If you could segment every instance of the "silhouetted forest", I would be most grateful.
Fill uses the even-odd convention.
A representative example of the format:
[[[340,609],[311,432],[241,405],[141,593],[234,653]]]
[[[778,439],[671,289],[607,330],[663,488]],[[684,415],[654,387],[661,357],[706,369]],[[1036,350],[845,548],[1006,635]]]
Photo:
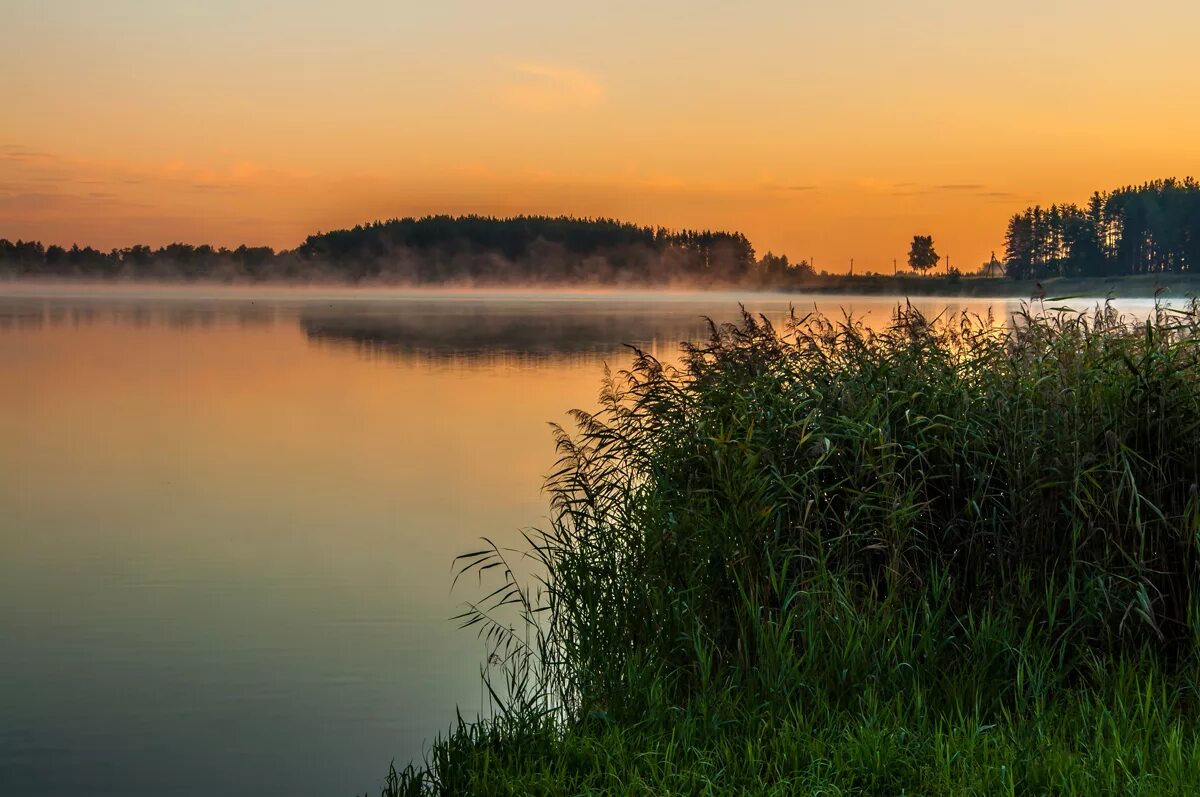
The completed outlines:
[[[1200,267],[1200,185],[1193,178],[1154,181],[1138,187],[1124,187],[1108,193],[1095,192],[1085,207],[1069,204],[1030,208],[1013,216],[1009,222],[1005,242],[1005,269],[1008,276],[1019,279],[1054,277],[1098,277],[1171,272],[1191,272]]]
[[[413,285],[522,285],[727,286],[818,289],[821,283],[810,264],[767,253],[759,257],[743,233],[641,226],[610,219],[537,216],[502,217],[440,215],[384,221],[313,235],[293,250],[240,246],[235,249],[177,243],[155,249],[142,245],[107,251],[0,238],[0,277],[242,281],[282,280]],[[1194,272],[1200,265],[1200,182],[1171,178],[1094,194],[1085,206],[1065,204],[1029,208],[1012,216],[1006,230],[1004,272],[1012,279],[1095,277]],[[916,236],[909,258],[911,268],[924,272],[937,261],[932,236]],[[999,265],[993,261],[979,273],[992,276]],[[896,290],[899,276],[882,287]],[[848,287],[839,275],[836,287]],[[957,272],[946,277],[957,284]]]
[[[795,264],[769,253],[758,259],[747,237],[737,232],[673,230],[640,226],[608,219],[530,216],[503,219],[480,216],[430,216],[378,222],[310,236],[296,249],[277,252],[268,247],[218,248],[177,243],[156,249],[141,245],[104,252],[93,248],[46,246],[34,241],[0,241],[0,275],[23,277],[91,277],[95,278],[252,280],[326,280],[412,284],[627,284],[660,285],[679,283],[706,285],[735,284],[779,285],[802,279],[813,272],[806,262]]]

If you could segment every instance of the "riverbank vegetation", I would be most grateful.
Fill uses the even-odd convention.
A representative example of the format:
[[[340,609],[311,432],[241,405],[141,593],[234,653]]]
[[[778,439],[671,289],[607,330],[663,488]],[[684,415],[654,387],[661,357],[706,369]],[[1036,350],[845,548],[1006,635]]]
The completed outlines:
[[[1121,319],[1110,308],[1084,314],[1040,308],[1009,323],[959,314],[928,318],[904,305],[886,330],[871,331],[853,320],[795,315],[778,331],[758,317],[714,329],[707,343],[686,348],[678,369],[639,353],[628,371],[605,381],[599,412],[575,412],[573,428],[556,431],[560,462],[547,484],[553,509],[548,529],[528,532],[519,552],[489,545],[462,558],[462,578],[480,577],[485,595],[461,617],[494,647],[486,670],[497,713],[478,724],[461,723],[433,745],[427,760],[392,774],[383,794],[922,794],[1190,794],[1200,791],[1200,317],[1195,305],[1142,320]]]

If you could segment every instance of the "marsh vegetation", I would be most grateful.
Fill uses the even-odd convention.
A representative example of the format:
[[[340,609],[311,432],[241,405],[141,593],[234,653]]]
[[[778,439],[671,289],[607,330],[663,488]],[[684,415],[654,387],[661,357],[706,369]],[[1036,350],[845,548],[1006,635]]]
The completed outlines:
[[[490,720],[460,724],[434,744],[427,760],[390,775],[384,794],[1184,794],[1200,790],[1200,635],[1200,311],[1195,304],[1135,321],[1105,306],[1087,314],[1038,306],[1009,321],[957,313],[931,317],[901,305],[890,325],[873,331],[854,319],[792,314],[780,328],[746,313],[740,323],[712,327],[707,342],[686,346],[678,367],[638,352],[629,369],[605,380],[599,412],[575,412],[575,427],[555,429],[560,464],[546,482],[553,509],[548,528],[527,532],[516,550],[489,544],[460,558],[461,578],[481,581],[483,594],[460,618],[492,644],[486,675],[495,709]]]

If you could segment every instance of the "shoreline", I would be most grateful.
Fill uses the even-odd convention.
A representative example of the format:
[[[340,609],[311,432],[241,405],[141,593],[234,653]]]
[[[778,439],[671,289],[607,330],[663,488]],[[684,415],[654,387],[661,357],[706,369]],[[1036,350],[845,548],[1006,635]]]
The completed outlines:
[[[792,285],[726,285],[556,284],[534,285],[490,284],[422,284],[269,280],[237,282],[198,279],[189,281],[117,279],[57,278],[52,280],[0,279],[0,297],[92,297],[97,292],[131,298],[307,298],[355,300],[370,292],[373,298],[420,298],[583,301],[615,298],[666,301],[718,296],[785,297],[792,295],[832,295],[928,298],[980,298],[1025,300],[1079,298],[1150,299],[1159,296],[1177,299],[1200,295],[1200,275],[1154,274],[1103,278],[1049,278],[1045,280],[1012,280],[1005,278],[922,276],[860,276],[836,275],[805,280]]]

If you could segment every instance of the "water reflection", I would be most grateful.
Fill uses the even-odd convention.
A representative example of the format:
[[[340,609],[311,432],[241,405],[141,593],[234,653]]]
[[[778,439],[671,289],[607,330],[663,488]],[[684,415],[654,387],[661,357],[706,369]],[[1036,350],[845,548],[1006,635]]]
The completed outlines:
[[[0,640],[0,795],[344,794],[374,790],[388,761],[420,757],[431,737],[482,706],[477,675],[482,646],[448,620],[469,592],[450,594],[451,560],[484,536],[517,544],[519,528],[541,523],[547,511],[539,487],[555,456],[546,421],[562,420],[568,408],[594,406],[603,359],[618,368],[630,362],[626,342],[666,358],[705,332],[704,315],[725,321],[737,315],[737,300],[777,321],[787,310],[789,297],[542,298],[227,296],[203,300],[187,296],[28,296],[0,298]],[[894,300],[821,297],[821,308],[886,324]],[[977,301],[952,308],[1006,314],[1015,305]],[[919,305],[930,314],[947,309],[945,299]],[[799,309],[811,308],[813,298],[791,297]]]
[[[280,306],[254,301],[220,302],[162,302],[142,300],[107,300],[102,297],[91,299],[49,299],[0,297],[0,329],[36,329],[42,327],[76,327],[100,324],[139,327],[203,328],[221,326],[239,327],[272,324],[281,318]]]
[[[544,363],[587,360],[626,354],[624,347],[632,345],[655,354],[677,351],[680,342],[701,338],[706,332],[705,314],[716,308],[699,306],[661,308],[649,306],[618,308],[610,306],[494,307],[461,305],[447,307],[426,305],[406,308],[403,312],[374,311],[350,314],[308,309],[299,317],[299,325],[309,339],[319,344],[351,347],[364,356],[448,363],[503,361],[531,366]]]
[[[732,296],[699,301],[601,301],[501,303],[489,302],[414,303],[403,306],[363,306],[350,313],[346,308],[304,308],[299,317],[299,325],[309,339],[318,344],[351,348],[364,357],[448,364],[503,363],[533,366],[563,362],[604,360],[622,365],[631,359],[630,346],[663,358],[675,357],[682,342],[703,340],[709,333],[709,319],[719,324],[739,319],[739,302]],[[823,297],[819,306],[809,297],[758,296],[745,308],[781,327],[793,303],[798,316],[816,308],[836,319],[848,316],[874,327],[888,323],[897,307],[895,298]],[[1001,301],[950,303],[943,299],[913,303],[931,316],[946,312],[994,313],[1000,322],[1020,305]]]
[[[876,327],[887,323],[901,299],[887,297],[750,295],[720,294],[647,298],[530,296],[518,299],[488,297],[402,296],[384,300],[369,298],[348,301],[344,297],[251,299],[247,298],[187,299],[76,297],[0,297],[0,331],[102,325],[142,328],[201,329],[253,328],[281,324],[296,327],[313,346],[352,350],[365,358],[444,365],[486,363],[536,366],[549,363],[628,359],[630,345],[662,357],[675,355],[681,342],[700,340],[707,335],[709,318],[721,323],[738,318],[740,298],[748,310],[780,325],[791,306],[800,314],[816,309],[836,319],[849,316]],[[930,316],[965,311],[1006,321],[1023,306],[1022,300],[969,300],[923,299],[911,303]],[[1151,300],[1125,300],[1116,304],[1124,312],[1145,315],[1152,307]],[[1097,300],[1083,299],[1072,303],[1077,310],[1091,309]]]

